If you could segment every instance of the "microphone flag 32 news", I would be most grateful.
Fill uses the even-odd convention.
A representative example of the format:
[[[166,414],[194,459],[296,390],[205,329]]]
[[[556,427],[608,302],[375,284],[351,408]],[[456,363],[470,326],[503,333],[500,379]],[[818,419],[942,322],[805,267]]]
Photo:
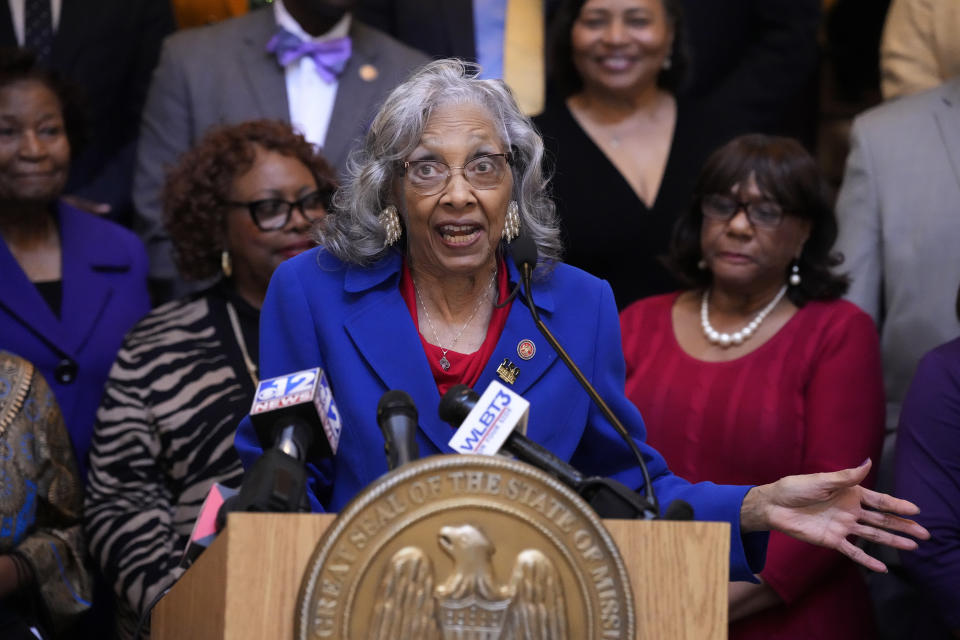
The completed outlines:
[[[311,416],[314,410],[321,421],[330,449],[330,456],[336,453],[342,429],[342,423],[327,376],[321,368],[317,367],[265,380],[261,380],[257,388],[250,415],[255,424],[260,420],[277,417],[289,412],[291,414],[303,411]]]
[[[493,455],[499,451],[510,434],[516,430],[525,434],[528,419],[530,403],[520,395],[497,381],[492,381],[489,385],[447,445],[459,453],[468,454]]]

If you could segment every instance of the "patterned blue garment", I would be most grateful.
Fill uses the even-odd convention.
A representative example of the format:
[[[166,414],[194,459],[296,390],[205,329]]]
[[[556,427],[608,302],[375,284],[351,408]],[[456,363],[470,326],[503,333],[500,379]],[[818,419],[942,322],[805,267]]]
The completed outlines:
[[[53,632],[62,632],[78,614],[88,609],[92,583],[83,563],[84,551],[81,522],[82,508],[82,490],[70,441],[59,409],[53,394],[43,378],[29,362],[8,353],[0,352],[0,554],[10,555],[16,565],[20,586],[18,601],[26,605],[20,613],[30,620],[29,624],[43,626]]]

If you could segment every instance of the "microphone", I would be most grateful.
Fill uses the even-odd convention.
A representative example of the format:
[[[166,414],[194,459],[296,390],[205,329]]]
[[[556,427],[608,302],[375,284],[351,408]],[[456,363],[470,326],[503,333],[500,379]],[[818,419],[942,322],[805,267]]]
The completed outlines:
[[[416,432],[418,424],[418,414],[415,406],[411,398],[406,392],[399,390],[390,390],[383,394],[378,404],[377,411],[377,422],[383,434],[385,443],[385,452],[388,459],[388,469],[392,470],[419,458],[418,447],[416,441]]]
[[[538,251],[535,243],[531,236],[523,228],[516,238],[510,243],[510,251],[514,262],[523,275],[528,268],[531,273],[535,269],[538,259]]]
[[[250,417],[262,447],[274,446],[298,460],[332,457],[336,453],[342,428],[339,414],[325,372],[319,367],[260,381],[250,413]],[[317,423],[322,425],[324,437],[320,438],[315,437]]]
[[[521,229],[519,235],[510,243],[510,251],[516,265],[523,270],[521,265],[526,264],[531,265],[531,271],[535,268],[537,260],[537,249],[535,244],[531,238]],[[494,308],[499,309],[504,307],[511,303],[517,296],[520,291],[521,283],[517,283],[506,299],[501,302],[494,303]]]
[[[664,513],[662,519],[672,521],[689,521],[694,520],[694,509],[689,503],[681,499],[676,499],[671,501]]]
[[[602,477],[586,477],[574,467],[556,456],[544,447],[526,437],[518,428],[525,429],[528,415],[529,402],[497,381],[492,381],[482,396],[465,385],[453,385],[441,399],[438,411],[441,419],[457,429],[448,446],[461,453],[492,455],[502,450],[552,475],[582,496],[600,517],[627,519],[650,519],[657,516],[650,513],[649,505],[635,492],[616,480]]]
[[[645,518],[657,518],[660,513],[659,504],[654,491],[648,469],[637,445],[626,429],[549,329],[541,319],[532,296],[532,276],[537,264],[538,254],[535,242],[524,228],[511,244],[511,255],[521,274],[523,285],[525,302],[538,329],[589,396],[594,403],[635,455],[644,480],[644,494],[647,503],[642,512]]]
[[[452,385],[441,399],[438,409],[440,418],[458,430],[447,444],[460,453],[490,455],[498,452],[514,432],[525,433],[528,419],[529,401],[496,381],[492,381],[482,396],[468,386],[462,384]]]
[[[337,451],[342,425],[326,375],[319,367],[260,381],[250,413],[250,417],[264,452],[247,473],[237,495],[227,499],[219,510],[217,517],[217,532],[223,528],[228,513],[234,511],[275,512],[309,511],[306,489],[305,460],[332,457]]]

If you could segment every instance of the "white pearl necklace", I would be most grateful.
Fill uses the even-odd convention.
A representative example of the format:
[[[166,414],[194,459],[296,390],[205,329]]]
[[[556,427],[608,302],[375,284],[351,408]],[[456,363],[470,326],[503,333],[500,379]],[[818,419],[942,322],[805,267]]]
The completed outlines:
[[[777,294],[757,315],[754,319],[743,328],[731,334],[718,332],[711,326],[708,316],[708,308],[709,290],[705,289],[701,298],[701,324],[703,332],[708,341],[725,348],[734,345],[739,345],[752,336],[763,321],[776,306],[787,292],[788,286],[784,285]]]

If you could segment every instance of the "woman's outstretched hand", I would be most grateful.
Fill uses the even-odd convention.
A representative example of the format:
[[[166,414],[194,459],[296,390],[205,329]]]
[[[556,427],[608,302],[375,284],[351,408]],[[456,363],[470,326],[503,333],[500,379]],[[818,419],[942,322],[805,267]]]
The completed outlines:
[[[930,537],[926,529],[904,516],[914,515],[920,511],[913,503],[860,487],[872,464],[867,460],[860,467],[827,473],[787,476],[773,483],[752,488],[746,495],[741,510],[741,530],[745,532],[765,530],[777,530],[803,541],[836,550],[873,571],[887,572],[886,565],[863,551],[849,540],[850,535],[899,549],[912,550],[918,546],[913,539],[897,534],[905,534],[924,541]]]

